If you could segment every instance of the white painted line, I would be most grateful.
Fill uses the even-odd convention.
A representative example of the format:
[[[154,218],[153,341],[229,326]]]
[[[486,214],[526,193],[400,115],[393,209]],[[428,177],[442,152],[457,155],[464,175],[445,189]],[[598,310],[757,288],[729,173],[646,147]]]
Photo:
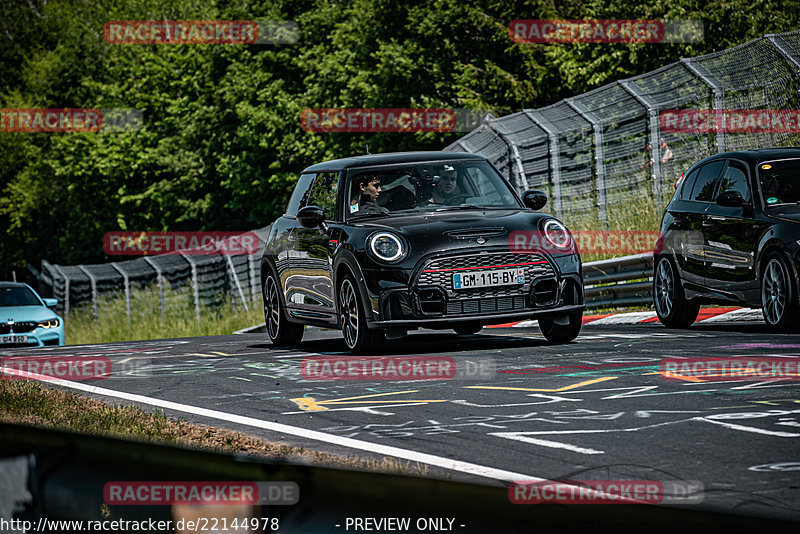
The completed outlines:
[[[151,398],[146,396],[117,391],[70,381],[53,378],[8,367],[0,367],[0,372],[94,394],[132,401],[138,403],[238,424],[319,441],[341,446],[404,459],[469,474],[506,482],[525,480],[542,483],[546,480],[519,473],[512,472],[400,448],[372,443],[360,440],[327,434],[322,432],[287,425],[169,401]]]
[[[701,417],[693,418],[693,420],[717,424],[733,430],[737,430],[781,437],[800,437],[800,434],[795,433],[772,431],[751,427],[714,420]]]
[[[490,433],[489,435],[500,437],[552,448],[557,448],[588,455],[599,454],[604,454],[604,451],[580,447],[568,444],[546,440],[533,438],[526,436],[526,432],[502,432],[498,433]]]

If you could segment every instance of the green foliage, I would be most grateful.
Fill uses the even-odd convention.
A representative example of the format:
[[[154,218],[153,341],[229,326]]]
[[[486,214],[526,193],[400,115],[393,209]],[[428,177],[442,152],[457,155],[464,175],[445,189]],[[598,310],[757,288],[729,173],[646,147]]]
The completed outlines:
[[[6,0],[0,10],[0,107],[133,108],[144,112],[144,127],[138,131],[91,133],[0,133],[0,151],[0,261],[1,277],[43,258],[58,263],[103,263],[102,235],[111,230],[242,230],[263,226],[281,214],[300,169],[323,159],[362,153],[368,143],[372,152],[438,149],[458,138],[456,133],[308,133],[299,128],[302,109],[325,107],[442,107],[492,109],[497,115],[539,106],[688,57],[727,48],[764,34],[796,29],[800,15],[799,0],[711,0],[659,0],[638,4],[602,0],[578,1],[394,0],[305,0],[301,1],[231,0],[196,2],[189,0]],[[528,18],[661,18],[702,20],[706,27],[705,41],[692,44],[517,44],[508,39],[508,22]],[[300,27],[299,42],[289,45],[123,45],[104,42],[103,25],[110,20],[150,20],[293,20]]]

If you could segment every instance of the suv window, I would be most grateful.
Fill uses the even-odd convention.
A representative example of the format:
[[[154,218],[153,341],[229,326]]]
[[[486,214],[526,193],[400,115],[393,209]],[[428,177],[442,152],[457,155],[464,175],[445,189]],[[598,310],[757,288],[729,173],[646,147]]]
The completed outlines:
[[[303,198],[307,197],[309,188],[310,188],[312,181],[316,175],[314,174],[304,174],[300,176],[293,193],[291,197],[286,211],[286,215],[292,217],[296,217],[297,213],[301,206],[301,202]]]
[[[338,196],[338,180],[339,174],[335,172],[317,174],[317,176],[306,193],[301,200],[300,207],[315,206],[322,208],[325,212],[326,219],[331,220],[338,220],[337,200]]]
[[[698,201],[711,202],[714,194],[716,184],[716,180],[720,173],[722,167],[725,163],[725,160],[717,160],[704,165],[700,168],[699,173],[695,181],[689,200],[694,200]]]
[[[685,178],[681,187],[680,198],[684,200],[688,199],[694,185],[694,183],[699,171],[699,166],[689,173]]]
[[[721,180],[718,195],[723,192],[728,191],[738,191],[746,202],[749,202],[751,198],[750,188],[747,179],[747,172],[744,165],[733,160],[729,160],[727,168],[724,175]]]

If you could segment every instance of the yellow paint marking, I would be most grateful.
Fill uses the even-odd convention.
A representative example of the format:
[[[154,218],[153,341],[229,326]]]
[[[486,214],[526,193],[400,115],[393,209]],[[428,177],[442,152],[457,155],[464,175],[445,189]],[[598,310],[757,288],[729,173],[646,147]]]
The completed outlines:
[[[662,374],[665,379],[669,379],[669,378],[687,381],[690,382],[707,382],[697,377],[681,375],[682,374],[671,372],[659,372],[659,374]]]
[[[305,397],[290,399],[289,400],[297,404],[300,409],[304,411],[321,411],[328,410],[328,407],[322,405],[332,405],[334,406],[352,404],[374,404],[378,403],[382,404],[395,403],[423,402],[427,403],[442,402],[447,402],[447,400],[419,400],[415,399],[397,400],[382,400],[373,398],[408,393],[416,393],[420,390],[412,390],[408,391],[403,391],[377,394],[373,394],[337,399],[333,399],[318,401],[311,397]],[[371,400],[354,400],[356,399],[373,399]]]
[[[209,351],[213,354],[215,354],[223,356],[228,356],[233,355],[227,353],[215,351]]]
[[[578,388],[584,386],[615,379],[618,378],[615,376],[613,377],[604,377],[585,381],[575,384],[555,389],[522,388],[510,387],[488,386],[465,386],[465,388],[474,389],[508,390],[519,391],[546,392],[560,392]]]

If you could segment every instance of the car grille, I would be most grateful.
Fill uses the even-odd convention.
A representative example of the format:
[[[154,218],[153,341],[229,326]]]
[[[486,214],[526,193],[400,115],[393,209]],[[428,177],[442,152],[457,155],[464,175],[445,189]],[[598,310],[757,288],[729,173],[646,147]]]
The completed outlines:
[[[18,323],[8,324],[9,323],[0,324],[0,334],[8,334],[12,332],[12,328],[14,333],[22,333],[31,332],[36,329],[37,323],[35,322],[16,322]]]
[[[527,297],[530,291],[533,281],[545,278],[555,279],[555,271],[544,255],[532,253],[528,254],[501,252],[441,257],[432,259],[426,262],[417,279],[416,285],[422,292],[425,288],[438,287],[446,294],[446,306],[443,311],[448,315],[492,314],[525,309]],[[474,268],[507,268],[525,266],[526,282],[520,286],[515,285],[457,290],[452,289],[452,276],[455,269]]]

